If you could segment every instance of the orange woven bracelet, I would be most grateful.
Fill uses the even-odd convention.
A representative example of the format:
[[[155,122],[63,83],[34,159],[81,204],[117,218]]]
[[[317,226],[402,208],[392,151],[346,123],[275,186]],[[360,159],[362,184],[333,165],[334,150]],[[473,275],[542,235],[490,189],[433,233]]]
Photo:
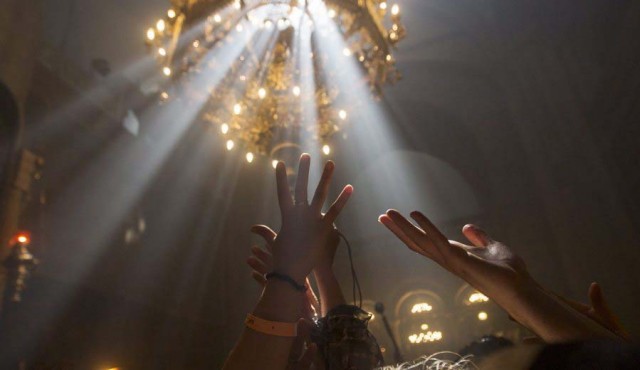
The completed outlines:
[[[288,323],[271,321],[262,319],[255,316],[251,314],[248,314],[244,324],[251,329],[258,332],[269,335],[285,337],[297,337],[297,323]]]

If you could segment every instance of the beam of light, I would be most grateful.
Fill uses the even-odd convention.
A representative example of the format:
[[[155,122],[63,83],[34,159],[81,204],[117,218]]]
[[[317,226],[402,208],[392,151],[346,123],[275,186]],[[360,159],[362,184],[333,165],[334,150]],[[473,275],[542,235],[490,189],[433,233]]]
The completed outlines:
[[[395,208],[405,213],[418,209],[435,218],[436,222],[451,219],[450,209],[459,206],[466,207],[468,203],[471,210],[453,211],[458,215],[477,210],[477,203],[472,192],[462,177],[447,165],[422,153],[408,153],[400,150],[405,146],[401,134],[394,129],[395,125],[385,107],[373,98],[369,87],[365,82],[363,68],[355,55],[346,56],[344,50],[349,48],[341,32],[328,14],[324,5],[320,4],[312,10],[319,33],[317,40],[322,54],[328,57],[328,69],[344,71],[339,78],[332,80],[340,92],[338,103],[343,105],[344,112],[341,116],[347,123],[345,141],[335,143],[338,168],[349,175],[345,182],[353,183],[355,191],[350,203],[337,222],[337,226],[349,231],[347,235],[358,235],[358,239],[351,240],[355,247],[353,253],[360,276],[376,275],[378,267],[371,250],[386,250],[386,255],[396,260],[388,262],[408,265],[414,261],[404,248],[396,247],[397,240],[382,226],[377,223],[377,217],[389,208]],[[369,285],[371,280],[364,280],[363,287],[364,292],[375,290],[375,286]],[[338,273],[348,279],[349,272],[345,270]],[[427,169],[414,166],[429,165]],[[452,194],[458,194],[458,198],[452,198]]]
[[[206,102],[206,98],[195,99],[175,91],[176,97],[165,104],[142,113],[140,121],[147,122],[142,140],[133,140],[127,135],[120,135],[99,157],[92,160],[89,166],[74,178],[68,181],[66,188],[50,203],[51,230],[55,230],[50,241],[52,251],[58,247],[68,253],[56,253],[48,256],[47,264],[42,266],[42,272],[50,271],[64,281],[76,284],[99,263],[121,222],[140,201],[143,195],[184,136]],[[208,70],[192,82],[194,89],[206,89],[217,84],[227,72],[244,48],[243,44],[235,43],[219,49],[207,57],[206,61],[216,58],[218,68]],[[69,303],[74,289],[70,286],[56,293],[51,302],[51,308],[37,320],[42,323],[51,323]]]
[[[148,55],[117,71],[113,72],[101,80],[83,90],[78,91],[78,98],[63,104],[52,112],[47,112],[46,116],[36,118],[35,122],[30,122],[25,132],[25,142],[35,147],[47,147],[56,146],[60,148],[62,153],[55,153],[60,156],[55,159],[62,164],[61,171],[67,170],[75,165],[79,159],[74,157],[72,148],[82,149],[96,145],[95,141],[87,140],[69,142],[69,133],[80,128],[83,123],[94,120],[95,110],[115,121],[120,121],[125,112],[118,112],[119,107],[131,108],[127,100],[131,90],[139,88],[158,92],[162,91],[167,80],[158,73],[158,68],[155,55]],[[179,46],[190,42],[202,34],[206,22],[202,22],[194,26],[180,38]],[[61,71],[61,78],[66,79],[65,75]],[[54,65],[53,69],[60,69]]]

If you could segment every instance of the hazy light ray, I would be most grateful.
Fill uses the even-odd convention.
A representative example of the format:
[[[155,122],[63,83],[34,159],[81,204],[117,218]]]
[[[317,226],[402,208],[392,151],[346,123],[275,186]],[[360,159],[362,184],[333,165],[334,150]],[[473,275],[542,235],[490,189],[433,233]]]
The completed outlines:
[[[156,85],[162,85],[166,79],[160,75],[155,55],[148,55],[119,71],[115,71],[102,79],[85,91],[78,91],[79,97],[63,105],[52,112],[47,112],[46,116],[40,118],[35,122],[30,122],[25,134],[25,141],[36,146],[46,146],[62,140],[68,146],[68,132],[74,129],[74,125],[85,121],[93,110],[103,110],[102,113],[119,122],[123,117],[114,114],[102,107],[111,105],[115,107],[125,106],[124,100],[131,89],[136,89],[146,84]],[[183,44],[202,34],[204,27],[204,21],[194,26],[180,37],[179,44]],[[80,143],[85,146],[91,143]]]
[[[90,189],[83,205],[91,205],[91,199],[110,199],[113,190],[112,185],[102,186],[105,173],[110,177],[121,172],[125,193],[120,195],[125,197],[116,204],[109,201],[110,207],[118,209],[105,219],[104,215],[99,225],[94,225],[95,232],[90,239],[98,243],[105,240],[119,220],[126,214],[130,206],[135,203],[157,171],[159,167],[165,160],[199,112],[206,99],[191,103],[186,108],[181,100],[176,99],[163,106],[144,115],[142,121],[149,119],[152,123],[147,128],[147,137],[153,141],[153,148],[149,148],[145,143],[132,143],[131,147],[121,147],[123,153],[111,153],[96,161],[84,178],[90,183],[99,182],[93,186],[83,186],[84,189]],[[202,78],[192,81],[195,89],[202,90],[209,86],[215,86],[223,76],[222,71],[229,68],[242,48],[238,45],[234,45],[229,50],[220,51],[223,69],[202,74]],[[139,162],[140,167],[131,168],[130,164]],[[95,249],[100,250],[100,246],[93,245]]]
[[[332,82],[336,84],[341,94],[338,103],[344,104],[348,114],[347,140],[338,148],[341,152],[338,157],[350,171],[350,181],[355,181],[361,171],[375,165],[376,161],[383,155],[403,147],[402,139],[393,129],[394,125],[386,111],[372,96],[369,86],[365,82],[364,72],[354,56],[345,56],[342,51],[348,46],[336,24],[320,9],[314,9],[314,14],[318,14],[315,21],[324,32],[324,37],[318,38],[320,48],[323,55],[327,55],[330,64],[329,69],[340,68],[344,73]],[[416,199],[416,204],[430,195],[423,192],[420,184],[415,180],[407,163],[400,161],[394,165],[376,170],[376,180],[363,184],[354,184],[356,188],[350,206],[345,211],[344,223],[352,226],[353,231],[361,235],[384,235],[385,230],[374,227],[378,215],[397,205],[400,199]],[[394,192],[394,184],[400,179],[411,184],[409,193],[398,194]],[[367,200],[357,196],[364,191],[369,196],[376,200],[376,204],[385,203],[378,211],[367,206]],[[359,186],[366,188],[359,191]]]
[[[50,205],[52,224],[50,229],[58,231],[51,238],[51,246],[76,246],[66,249],[77,252],[70,261],[69,255],[49,255],[48,264],[42,266],[45,273],[50,269],[49,273],[61,271],[62,275],[57,277],[68,282],[77,283],[95,266],[121,221],[138,202],[149,183],[156,175],[159,169],[198,113],[204,101],[195,102],[187,110],[179,100],[173,100],[166,105],[151,112],[145,118],[151,120],[144,140],[132,142],[127,136],[121,137],[77,179],[71,181],[66,191],[61,194]],[[70,302],[74,288],[70,285],[57,292],[51,308],[38,319],[42,323],[51,323]],[[224,74],[224,70],[217,70],[207,74],[193,83],[200,88],[217,84]],[[233,46],[220,52],[227,70],[241,51],[243,45],[231,45]],[[55,268],[56,264],[63,268]]]
[[[237,178],[239,170],[243,164],[243,160],[237,161],[237,156],[233,155],[225,155],[224,158],[226,158],[224,171],[216,177],[225,180],[217,182],[217,188],[233,186]],[[203,166],[210,166],[199,159],[186,164],[186,171],[196,171]],[[175,205],[180,209],[175,212],[171,212],[172,216],[168,216],[169,218],[174,217],[179,219],[175,222],[180,223],[180,218],[184,211],[188,211],[186,203]],[[172,235],[170,230],[162,230],[163,237],[159,240],[171,240],[175,239],[173,243],[179,243],[179,239],[182,235]],[[256,41],[256,49],[266,49],[265,42],[269,42],[270,35],[262,34],[261,39]],[[189,279],[192,277],[186,272],[181,276],[176,278],[182,284],[190,284]],[[137,272],[141,273],[148,273],[144,269],[145,261],[140,259],[139,264],[134,262],[133,266],[138,266]],[[158,251],[156,246],[152,259],[157,260],[163,260],[166,258],[163,253]],[[189,256],[194,264],[197,257],[195,251],[200,250],[189,249]],[[230,178],[229,175],[232,168],[236,170]],[[189,184],[185,183],[181,188],[189,188]],[[186,202],[191,197],[187,194],[184,198]],[[242,70],[235,73],[241,74],[249,71]],[[234,162],[232,166],[228,165],[230,161]],[[210,218],[207,222],[211,222]],[[143,266],[142,270],[139,266]],[[215,138],[219,140],[222,138]]]
[[[83,120],[78,118],[87,115],[94,109],[102,109],[102,106],[119,98],[136,83],[127,79],[124,75],[134,75],[142,78],[156,72],[157,66],[153,56],[146,56],[122,71],[113,72],[109,75],[85,91],[78,91],[78,98],[63,105],[52,112],[47,112],[46,116],[42,117],[37,122],[31,122],[25,133],[26,142],[35,143],[45,142],[54,139],[58,135],[63,135],[73,128],[74,123]],[[120,119],[105,109],[102,113],[116,120]]]
[[[300,85],[302,101],[302,124],[304,129],[317,135],[319,127],[316,101],[315,96],[316,87],[315,77],[315,68],[313,62],[311,40],[313,33],[313,27],[310,23],[310,17],[301,17],[300,23],[296,32],[298,41],[298,52],[297,59],[300,70]],[[308,135],[304,135],[305,140],[301,143],[303,150],[311,155],[312,161],[309,179],[310,191],[314,191],[313,187],[317,184],[321,176],[321,170],[327,158],[322,155],[320,148],[322,144]]]

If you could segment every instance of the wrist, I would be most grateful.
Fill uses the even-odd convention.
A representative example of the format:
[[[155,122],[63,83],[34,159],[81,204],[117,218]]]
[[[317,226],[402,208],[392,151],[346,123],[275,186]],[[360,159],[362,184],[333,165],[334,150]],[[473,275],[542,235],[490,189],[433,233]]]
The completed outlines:
[[[274,262],[273,272],[285,275],[293,279],[296,283],[300,285],[304,285],[306,281],[307,276],[309,275],[310,271],[305,271],[305,269],[301,268],[294,263],[280,263]]]
[[[268,280],[262,295],[258,303],[253,312],[257,316],[263,319],[267,320],[283,322],[296,322],[301,316],[302,306],[305,298],[305,294],[295,290],[287,282],[276,280]]]

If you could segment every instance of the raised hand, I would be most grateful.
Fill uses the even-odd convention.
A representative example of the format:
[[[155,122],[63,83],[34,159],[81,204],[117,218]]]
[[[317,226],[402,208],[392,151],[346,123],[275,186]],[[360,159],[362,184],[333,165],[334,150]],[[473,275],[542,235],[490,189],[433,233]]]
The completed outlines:
[[[323,249],[330,239],[334,228],[333,223],[347,202],[354,189],[349,185],[345,186],[341,193],[325,214],[321,212],[327,196],[332,175],[335,167],[332,161],[327,162],[311,203],[308,203],[307,191],[310,162],[309,154],[303,154],[300,159],[293,200],[288,185],[285,165],[281,161],[276,168],[276,173],[278,196],[282,219],[282,227],[275,238],[272,249],[274,271],[288,275],[301,284],[323,256]]]
[[[467,245],[447,239],[426,216],[419,212],[412,212],[411,216],[420,227],[413,224],[395,210],[390,210],[385,214],[380,216],[379,221],[389,229],[412,250],[431,259],[452,273],[461,278],[492,299],[505,310],[517,321],[534,331],[545,341],[561,341],[583,339],[597,337],[612,337],[611,332],[579,313],[545,290],[531,278],[522,259],[505,245],[494,240],[478,227],[473,225],[466,225],[462,231],[472,245]]]
[[[449,271],[465,280],[485,294],[494,298],[498,304],[507,299],[512,299],[513,293],[519,286],[530,282],[530,276],[522,259],[511,251],[507,246],[491,239],[485,232],[473,225],[466,225],[463,229],[463,233],[473,245],[467,245],[454,241],[449,241],[432,223],[426,216],[419,212],[411,212],[411,217],[417,222],[420,227],[415,226],[398,212],[390,209],[385,215],[380,216],[379,221],[389,229],[412,250],[431,259]]]
[[[345,205],[353,190],[350,185],[346,186],[326,214],[322,214],[322,208],[326,199],[334,167],[332,161],[326,164],[311,204],[308,203],[307,190],[310,161],[310,157],[304,153],[300,159],[298,174],[295,187],[295,198],[292,199],[288,184],[285,165],[281,162],[276,165],[277,190],[282,219],[282,226],[276,237],[273,232],[269,237],[273,240],[271,251],[273,272],[287,276],[301,286],[322,257],[324,247],[330,239],[334,228],[333,223]],[[315,350],[313,346],[297,360],[305,360],[296,367],[289,366],[288,360],[296,347],[293,338],[288,336],[272,335],[248,326],[244,330],[238,342],[224,364],[224,370],[264,369],[269,370],[292,368],[299,369],[306,367]],[[262,294],[251,315],[260,319],[284,324],[297,322],[303,314],[306,296],[301,294],[295,285],[291,286],[285,282],[270,279],[266,284]]]

